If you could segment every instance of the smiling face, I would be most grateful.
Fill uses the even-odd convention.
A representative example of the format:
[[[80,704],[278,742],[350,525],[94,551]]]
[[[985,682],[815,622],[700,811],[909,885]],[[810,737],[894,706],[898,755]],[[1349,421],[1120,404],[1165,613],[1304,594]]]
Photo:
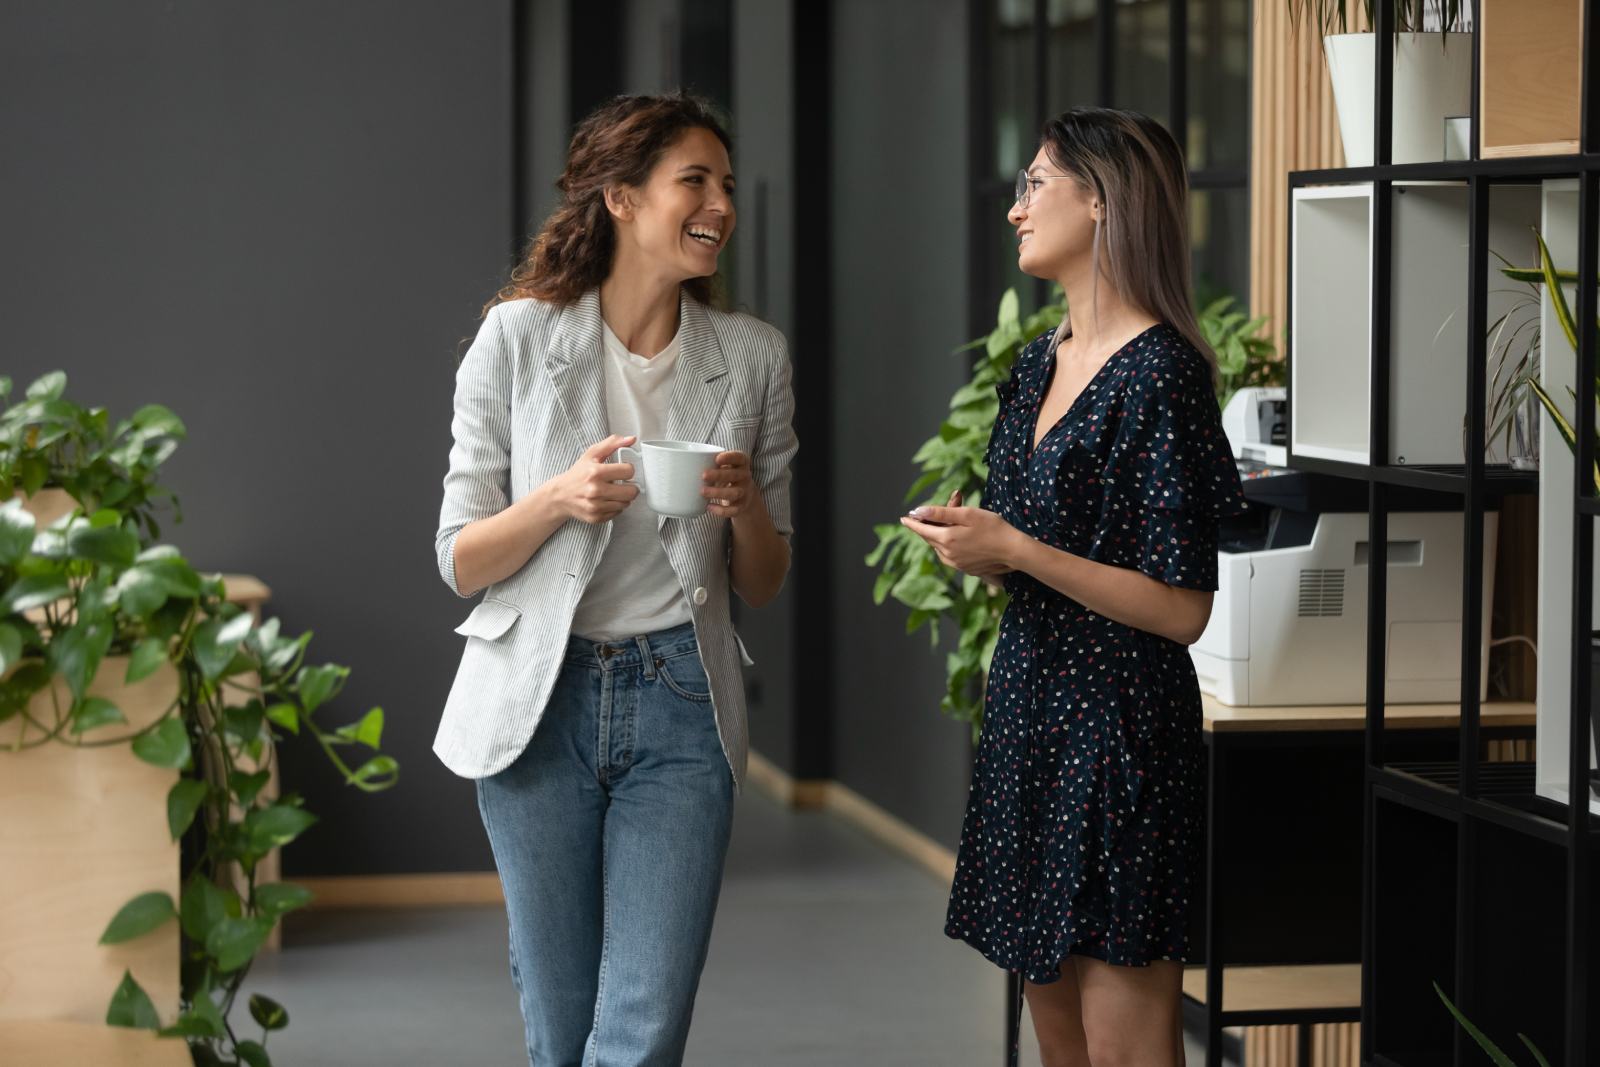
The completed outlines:
[[[608,189],[605,200],[616,224],[619,254],[636,256],[660,274],[677,282],[715,274],[719,254],[732,235],[736,214],[732,199],[735,184],[727,151],[718,137],[709,130],[695,127],[685,132],[661,157],[642,186]]]
[[[1028,204],[1014,203],[1007,216],[1018,233],[1018,267],[1027,275],[1052,280],[1061,278],[1073,264],[1092,255],[1096,217],[1103,210],[1096,196],[1075,177],[1065,176],[1042,146],[1027,169],[1030,178]]]

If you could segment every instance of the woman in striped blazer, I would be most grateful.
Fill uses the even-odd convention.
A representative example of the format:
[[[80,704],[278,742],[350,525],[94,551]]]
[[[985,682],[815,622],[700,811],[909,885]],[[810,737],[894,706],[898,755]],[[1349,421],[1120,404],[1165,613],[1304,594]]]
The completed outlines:
[[[505,289],[498,294],[458,372],[450,460],[436,545],[441,575],[458,595],[486,594],[459,629],[467,642],[434,744],[438,756],[456,773],[476,780],[479,805],[507,899],[511,960],[532,1064],[625,1066],[680,1064],[721,880],[734,800],[748,755],[740,645],[730,622],[730,590],[754,607],[770,602],[783,584],[790,558],[789,464],[795,452],[789,363],[782,334],[755,319],[711,308],[713,277],[735,221],[728,135],[702,100],[677,95],[618,97],[578,126],[558,186],[563,196]],[[724,449],[704,477],[707,512],[695,518],[659,517],[647,509],[615,451],[642,438],[702,441]]]

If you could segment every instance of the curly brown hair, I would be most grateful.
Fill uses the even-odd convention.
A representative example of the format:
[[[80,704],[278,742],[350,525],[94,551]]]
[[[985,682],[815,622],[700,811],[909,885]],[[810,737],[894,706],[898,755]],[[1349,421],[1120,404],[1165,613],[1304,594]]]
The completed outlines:
[[[544,223],[508,282],[485,307],[485,311],[501,302],[530,297],[566,306],[604,281],[610,270],[616,243],[614,225],[603,198],[606,188],[618,185],[642,186],[661,157],[685,132],[697,128],[711,131],[731,154],[732,142],[711,102],[682,90],[662,95],[623,95],[603,104],[579,124],[569,145],[565,169],[555,185],[562,195],[561,202]],[[718,274],[685,281],[684,289],[701,304],[711,304],[721,284]]]

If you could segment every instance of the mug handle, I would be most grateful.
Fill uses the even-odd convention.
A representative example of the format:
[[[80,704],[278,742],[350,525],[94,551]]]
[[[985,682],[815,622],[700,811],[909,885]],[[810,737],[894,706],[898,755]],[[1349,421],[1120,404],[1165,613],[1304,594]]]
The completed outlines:
[[[642,461],[642,453],[634,447],[621,447],[617,451],[618,462],[631,463],[635,469],[634,476],[630,484],[636,485],[642,494],[644,490],[644,467]]]

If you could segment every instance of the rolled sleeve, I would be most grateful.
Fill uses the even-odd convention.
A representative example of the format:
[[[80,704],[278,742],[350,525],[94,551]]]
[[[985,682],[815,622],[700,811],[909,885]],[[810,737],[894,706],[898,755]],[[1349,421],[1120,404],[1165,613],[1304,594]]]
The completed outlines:
[[[510,467],[512,372],[498,307],[490,310],[457,371],[449,468],[443,480],[443,500],[435,545],[440,575],[454,593],[463,596],[456,579],[454,549],[458,532],[468,524],[496,514],[508,506],[510,497]]]

